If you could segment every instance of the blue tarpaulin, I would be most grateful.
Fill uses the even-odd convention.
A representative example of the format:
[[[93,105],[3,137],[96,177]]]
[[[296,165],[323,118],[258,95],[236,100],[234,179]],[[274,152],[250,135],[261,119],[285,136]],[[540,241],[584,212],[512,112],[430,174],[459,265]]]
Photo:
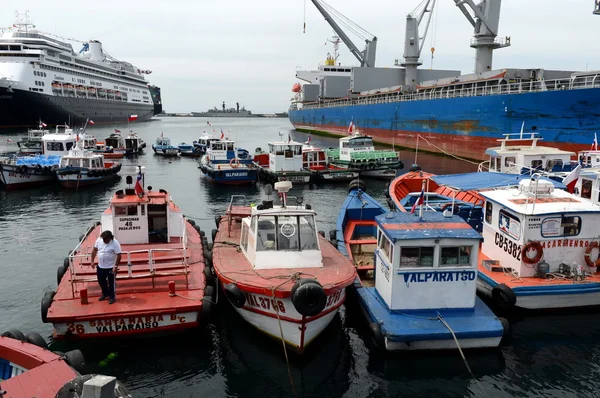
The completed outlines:
[[[431,178],[437,184],[461,191],[476,190],[491,188],[498,188],[512,186],[518,186],[520,181],[530,179],[532,176],[492,172],[474,172],[448,175],[438,175]],[[560,182],[545,177],[541,177],[542,180],[553,182],[555,188],[562,189],[566,189],[566,186]]]

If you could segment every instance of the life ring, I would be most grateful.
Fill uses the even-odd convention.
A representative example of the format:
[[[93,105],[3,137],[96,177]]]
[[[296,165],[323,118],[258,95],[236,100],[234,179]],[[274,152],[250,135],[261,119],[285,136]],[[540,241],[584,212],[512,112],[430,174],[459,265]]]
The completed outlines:
[[[322,312],[326,305],[327,301],[327,296],[322,286],[317,280],[305,278],[306,279],[301,279],[296,282],[291,291],[291,300],[295,308],[301,315],[308,316],[314,316]]]
[[[459,205],[455,203],[456,204],[452,205],[452,203],[445,203],[445,204],[441,206],[440,211],[443,212],[448,208],[453,206],[453,215],[458,213],[460,209]]]
[[[529,264],[535,264],[539,262],[542,258],[543,254],[543,247],[539,242],[535,241],[531,241],[523,246],[521,253],[521,258],[524,263]],[[532,258],[527,255],[527,254],[531,249],[536,250],[536,256]]]
[[[240,290],[238,286],[232,283],[230,284],[224,284],[223,287],[225,294],[228,299],[234,306],[238,308],[242,308],[245,304],[246,300],[244,293]]]
[[[600,267],[600,252],[597,259],[595,262],[591,260],[591,253],[594,248],[599,248],[600,250],[600,244],[596,241],[594,241],[586,248],[585,252],[584,257],[586,264],[590,267]]]
[[[229,164],[232,168],[236,168],[239,167],[240,163],[238,158],[236,157],[230,160]]]

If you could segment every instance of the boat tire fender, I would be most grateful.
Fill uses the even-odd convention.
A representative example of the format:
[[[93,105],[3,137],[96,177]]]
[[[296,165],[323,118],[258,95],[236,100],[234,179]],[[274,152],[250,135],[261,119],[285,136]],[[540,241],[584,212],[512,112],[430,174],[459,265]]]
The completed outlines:
[[[385,338],[382,331],[381,326],[381,324],[373,322],[369,324],[369,328],[372,332],[375,343],[378,348],[385,348]]]
[[[330,230],[329,233],[329,238],[332,243],[337,243],[337,231],[335,230]]]
[[[201,317],[204,322],[206,322],[211,318],[213,302],[212,301],[212,297],[207,297],[206,293],[202,302]]]
[[[206,284],[207,286],[215,284],[214,283],[214,276],[211,269],[211,266],[207,264],[204,268],[203,271],[204,277],[205,275]],[[206,295],[206,290],[205,293]]]
[[[65,265],[62,265],[57,268],[57,286],[59,285],[66,272],[68,265],[66,268]]]
[[[48,349],[48,345],[44,338],[39,334],[35,332],[30,332],[25,335],[25,341],[35,345],[44,349]]]
[[[193,227],[198,233],[202,240],[201,230],[200,226],[196,225],[193,225]]]
[[[45,293],[41,301],[41,317],[43,322],[47,324],[47,316],[49,308],[51,305],[53,301],[54,295],[56,294],[54,291],[50,291]]]
[[[245,296],[238,286],[233,283],[223,285],[224,291],[226,296],[233,305],[238,308],[242,308],[245,304],[246,300]]]
[[[348,192],[352,192],[354,190],[359,189],[364,192],[366,192],[366,186],[365,182],[361,180],[355,179],[350,182],[348,188]]]
[[[189,218],[186,219],[189,224],[193,226],[195,226],[195,221]]]
[[[291,300],[296,310],[302,315],[310,317],[318,314],[322,312],[326,305],[327,300],[327,296],[322,286],[316,279],[304,278],[296,282],[291,291]]]
[[[507,318],[502,317],[500,317],[498,318],[502,325],[503,331],[503,335],[502,340],[504,340],[510,337],[511,333],[511,330],[510,323]]]
[[[212,251],[213,247],[214,247],[214,243],[213,242],[209,242],[207,245],[207,250]]]
[[[95,171],[93,170],[89,170],[88,172],[88,176],[93,177],[95,176]]]
[[[201,237],[205,237],[206,235],[204,231],[202,230],[199,231],[199,232],[201,236]]]
[[[206,249],[205,251],[204,249],[204,255],[206,264],[211,267],[213,266],[213,260],[212,251]]]
[[[515,294],[512,289],[505,284],[499,284],[492,289],[492,298],[495,304],[504,309],[509,309],[513,307],[516,303],[517,299]]]
[[[82,353],[79,349],[75,349],[67,352],[64,355],[64,360],[70,367],[79,372],[83,371],[85,367],[85,362],[84,357]]]
[[[529,264],[536,264],[542,259],[543,255],[543,247],[539,242],[535,241],[530,241],[522,247],[521,258],[524,263]],[[527,254],[531,249],[536,250],[536,256],[532,258],[527,255]]]
[[[220,223],[221,217],[220,215],[216,215],[215,218],[215,223],[217,228],[218,228]]]
[[[590,267],[599,267],[600,265],[600,252],[598,256],[599,257],[595,260],[597,261],[592,261],[591,256],[592,251],[595,247],[600,249],[600,245],[597,241],[593,241],[586,249],[585,252],[584,257],[586,264]]]
[[[212,243],[213,242],[214,244],[216,236],[218,231],[217,229],[213,229],[211,232]]]
[[[3,333],[2,332],[2,337],[6,337],[21,341],[25,341],[25,337],[23,333],[19,330],[15,329],[11,329],[7,331]]]
[[[321,230],[319,232],[318,230],[318,234],[322,237],[325,238],[325,232]]]

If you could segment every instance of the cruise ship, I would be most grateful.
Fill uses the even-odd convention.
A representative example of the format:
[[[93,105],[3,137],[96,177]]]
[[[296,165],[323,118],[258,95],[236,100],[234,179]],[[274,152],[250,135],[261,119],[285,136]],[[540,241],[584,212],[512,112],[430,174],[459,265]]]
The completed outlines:
[[[139,122],[153,117],[155,109],[148,83],[144,76],[152,71],[141,70],[129,63],[117,60],[103,51],[101,42],[94,40],[84,43],[79,51],[75,52],[72,45],[63,40],[37,30],[34,25],[27,22],[14,24],[11,28],[5,29],[0,39],[0,127],[35,126],[41,119],[45,124],[84,123],[88,118],[97,123],[114,123],[127,122],[129,116],[136,115]]]
[[[336,14],[321,0],[312,1],[337,34],[332,41],[335,52],[316,70],[298,70],[295,77],[305,83],[292,85],[293,96],[288,118],[297,130],[345,135],[350,123],[380,142],[474,159],[484,160],[486,148],[496,146],[502,135],[521,131],[534,132],[543,139],[541,144],[575,152],[588,148],[594,141],[595,133],[600,130],[600,71],[575,71],[534,68],[493,68],[493,52],[511,46],[511,37],[498,37],[501,0],[481,0],[477,3],[455,0],[458,9],[475,30],[470,46],[475,49],[475,73],[463,74],[459,71],[420,68],[427,29],[436,4],[436,0],[425,0],[407,17],[403,59],[391,67],[375,67],[376,36],[367,36],[365,51],[359,50],[336,22]],[[360,62],[360,66],[342,65],[337,58],[337,47],[342,41]],[[600,3],[596,2],[595,14],[600,14]]]

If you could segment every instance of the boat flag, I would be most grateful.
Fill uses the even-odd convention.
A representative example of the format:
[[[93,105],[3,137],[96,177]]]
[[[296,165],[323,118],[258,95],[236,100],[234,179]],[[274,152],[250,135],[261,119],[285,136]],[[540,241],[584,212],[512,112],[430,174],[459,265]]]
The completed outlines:
[[[6,142],[12,142],[12,140],[8,138],[7,137]]]
[[[40,123],[42,124],[40,124],[42,128],[43,128],[47,127],[47,124],[43,122]]]
[[[353,120],[351,120],[348,130],[348,134],[351,135],[353,133],[354,129],[354,127]]]
[[[118,129],[114,129],[115,134],[116,133],[120,133],[121,131]]]
[[[76,136],[76,142],[79,142],[80,141],[80,137],[79,132]]]
[[[138,116],[136,115],[129,115],[128,117],[128,121],[131,121],[129,122],[137,120]]]
[[[411,214],[414,214],[415,210],[416,210],[417,206],[422,205],[424,202],[424,190],[423,188],[417,200],[413,205],[411,209]]]
[[[165,137],[164,136],[162,131],[161,134],[161,138]]]
[[[91,125],[94,125],[95,124],[93,120],[89,120],[89,122],[87,122]]]
[[[311,134],[309,133],[308,137],[306,142],[309,143],[311,142]]]
[[[210,122],[208,121],[207,120],[207,125],[212,126]]]
[[[289,133],[288,135],[288,143],[292,142],[291,141],[291,137]]]
[[[597,135],[595,132],[595,137],[593,143],[591,147],[591,150],[598,150],[598,146]]]
[[[221,133],[220,138],[222,141],[224,137],[224,133],[222,129],[221,128]]]
[[[579,163],[564,179],[562,182],[566,186],[569,193],[573,193],[575,189],[575,187],[579,178],[581,167]]]
[[[141,181],[142,181],[142,178],[141,167],[137,177],[136,183],[134,189],[136,194],[139,195],[143,193],[143,189]]]

